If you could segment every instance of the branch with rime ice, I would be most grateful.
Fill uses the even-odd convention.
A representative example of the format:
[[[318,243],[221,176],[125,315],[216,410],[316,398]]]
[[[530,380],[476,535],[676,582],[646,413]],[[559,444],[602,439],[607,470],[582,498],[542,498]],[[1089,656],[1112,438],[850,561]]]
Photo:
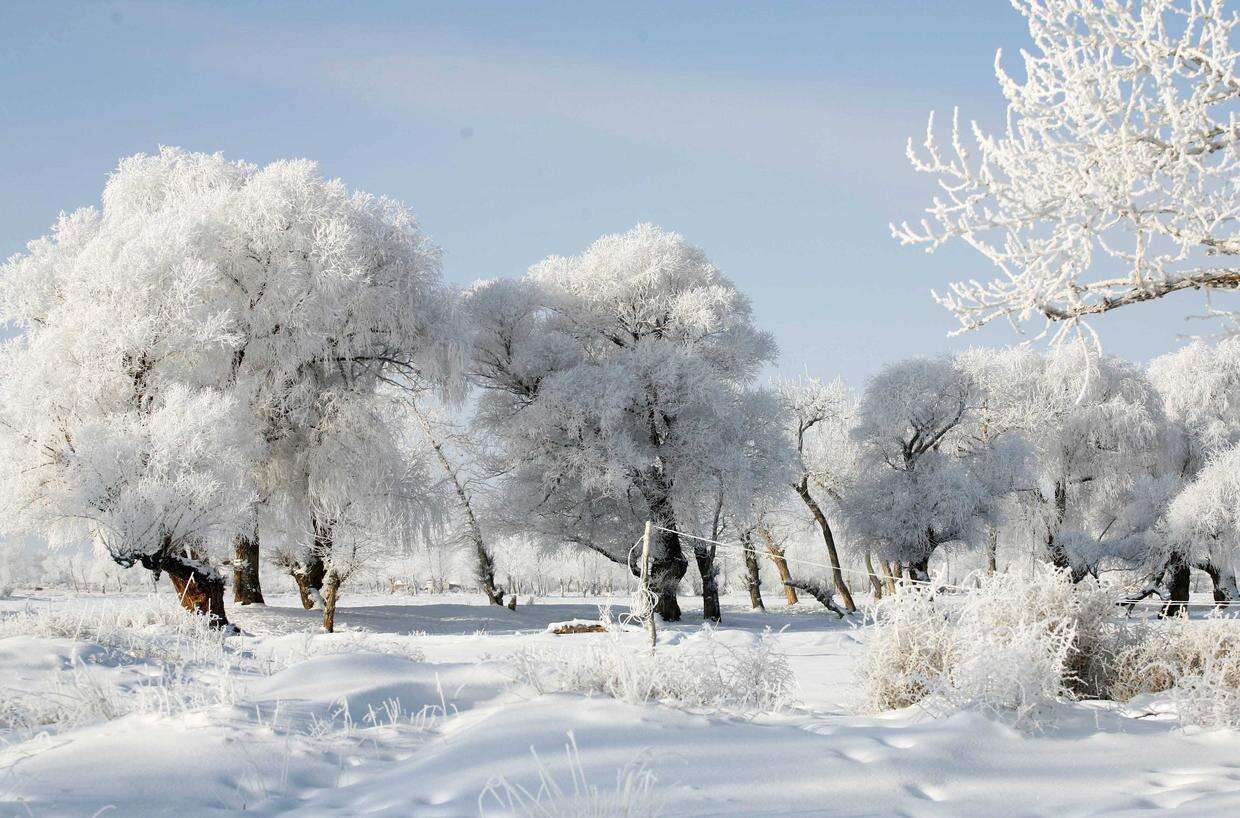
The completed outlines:
[[[1006,128],[994,135],[971,121],[967,139],[955,112],[947,146],[942,143],[931,116],[920,152],[909,140],[908,155],[914,169],[936,178],[939,190],[920,222],[890,226],[896,240],[932,252],[953,239],[971,246],[999,272],[992,280],[960,280],[933,297],[956,316],[964,333],[1002,318],[1017,325],[1040,317],[1060,335],[1092,316],[1186,290],[1234,290],[1240,288],[1240,119],[1240,92],[1233,36],[1240,14],[1220,0],[1153,0],[1139,4],[1082,0],[1015,0],[1016,9],[1026,18],[1035,49],[1023,53],[1024,82],[1009,75],[996,54],[995,73],[1008,104]]]

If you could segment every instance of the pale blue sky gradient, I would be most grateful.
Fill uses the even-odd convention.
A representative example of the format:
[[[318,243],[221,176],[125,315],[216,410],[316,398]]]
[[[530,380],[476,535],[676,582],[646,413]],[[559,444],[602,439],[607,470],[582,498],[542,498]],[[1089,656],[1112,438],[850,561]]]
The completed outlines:
[[[933,189],[904,160],[905,139],[921,134],[931,108],[1000,123],[1003,105],[991,71],[996,47],[1012,55],[1028,41],[1021,18],[1003,0],[841,0],[815,3],[225,3],[221,4],[51,3],[0,5],[0,254],[7,255],[47,230],[59,211],[94,203],[118,157],[168,144],[260,162],[305,155],[350,185],[407,201],[445,252],[445,272],[452,281],[518,274],[545,255],[577,253],[598,235],[652,220],[698,244],[752,299],[761,324],[775,332],[782,351],[780,370],[861,381],[883,363],[910,355],[1020,340],[1007,326],[959,339],[946,338],[954,320],[928,294],[955,278],[989,276],[990,269],[963,247],[928,256],[889,238],[888,221],[916,217]],[[1171,303],[1131,309],[1097,325],[1109,350],[1139,360],[1176,347],[1178,335],[1204,329],[1181,319],[1202,306],[1188,295]]]

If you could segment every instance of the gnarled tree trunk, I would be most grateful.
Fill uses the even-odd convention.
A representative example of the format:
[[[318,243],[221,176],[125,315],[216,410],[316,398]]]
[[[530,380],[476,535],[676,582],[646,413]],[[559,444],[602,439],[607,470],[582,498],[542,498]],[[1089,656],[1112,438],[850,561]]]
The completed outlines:
[[[701,577],[702,585],[703,615],[705,620],[717,623],[721,621],[721,612],[717,579],[715,567],[715,545],[697,542],[694,547],[695,560]]]
[[[1189,566],[1183,555],[1179,553],[1173,553],[1167,564],[1166,575],[1166,580],[1169,592],[1169,600],[1160,613],[1161,617],[1172,617],[1187,613],[1187,604],[1190,592],[1190,573]]]
[[[1236,577],[1231,571],[1225,568],[1220,568],[1208,561],[1198,562],[1196,567],[1210,576],[1212,584],[1213,598],[1216,603],[1222,605],[1233,605],[1240,599],[1240,592],[1237,588]]]
[[[205,616],[212,627],[228,627],[229,623],[226,617],[224,601],[225,584],[223,576],[202,557],[194,548],[186,546],[175,546],[166,540],[162,548],[155,554],[142,557],[140,562],[158,579],[160,573],[167,573],[183,607],[188,611]]]
[[[297,585],[303,607],[308,610],[325,607],[323,592],[327,569],[326,564],[331,552],[332,544],[332,533],[334,525],[331,521],[323,521],[315,514],[311,519],[312,525],[313,540],[309,555],[291,566],[290,573]]]
[[[265,604],[261,586],[259,570],[259,532],[256,512],[251,532],[237,534],[234,540],[234,553],[232,562],[233,576],[234,601],[240,605]]]
[[[867,548],[865,552],[865,563],[868,576],[872,589],[873,595],[875,600],[881,600],[883,593],[883,585],[878,575],[875,570],[872,559],[870,549]]]
[[[641,488],[649,506],[654,527],[651,537],[650,551],[651,559],[649,582],[656,599],[655,612],[665,621],[680,621],[681,611],[677,598],[677,589],[687,570],[688,565],[677,530],[677,522],[672,503],[670,487],[661,469],[652,469],[641,482]],[[630,555],[630,569],[636,576],[640,576],[640,566],[635,563],[635,555]]]

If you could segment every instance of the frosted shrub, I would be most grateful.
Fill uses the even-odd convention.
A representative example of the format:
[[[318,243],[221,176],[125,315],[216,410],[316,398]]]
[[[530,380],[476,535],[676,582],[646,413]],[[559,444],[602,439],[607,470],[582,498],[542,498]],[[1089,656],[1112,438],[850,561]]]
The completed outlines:
[[[1178,717],[1182,724],[1206,727],[1240,727],[1240,654],[1233,643],[1231,651],[1211,653],[1205,656],[1203,665],[1197,671],[1183,675],[1172,690],[1171,696],[1176,705]]]
[[[902,587],[898,594],[885,596],[875,609],[875,622],[860,669],[865,709],[877,711],[903,708],[921,700],[937,687],[948,654],[946,611],[927,587],[918,585]]]
[[[785,656],[778,649],[775,637],[768,629],[751,645],[736,648],[720,644],[711,628],[705,626],[696,637],[681,644],[658,647],[656,651],[626,643],[615,627],[590,644],[575,650],[530,647],[518,651],[510,658],[517,679],[540,692],[573,692],[605,695],[634,704],[655,701],[696,708],[766,712],[781,710],[795,699],[795,680]]]
[[[1133,633],[1114,658],[1109,697],[1118,701],[1126,701],[1138,695],[1169,691],[1182,724],[1209,727],[1240,727],[1240,620],[1232,616],[1212,616],[1203,620],[1177,619],[1145,625]]]
[[[861,672],[866,707],[873,710],[893,709],[921,702],[953,710],[967,708],[1003,714],[1019,726],[1029,725],[1058,700],[1091,694],[1107,683],[1110,653],[1122,634],[1111,596],[1092,581],[1073,584],[1067,572],[1046,568],[1027,578],[1011,573],[982,578],[979,588],[958,596],[940,595],[925,587],[906,587],[876,605],[875,620]]]

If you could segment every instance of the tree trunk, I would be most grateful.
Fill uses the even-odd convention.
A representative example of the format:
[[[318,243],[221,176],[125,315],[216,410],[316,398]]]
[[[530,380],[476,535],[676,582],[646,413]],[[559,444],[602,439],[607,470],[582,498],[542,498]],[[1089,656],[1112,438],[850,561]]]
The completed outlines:
[[[844,618],[845,612],[833,603],[831,588],[823,583],[810,580],[788,580],[784,585],[800,589],[808,593],[828,609],[837,614],[839,618]]]
[[[874,598],[876,601],[881,600],[883,593],[883,588],[882,583],[873,565],[870,549],[865,549],[865,563],[868,576],[871,585]]]
[[[504,590],[497,587],[495,582],[493,557],[485,545],[481,527],[472,507],[472,502],[459,476],[457,468],[447,456],[438,437],[434,432],[429,420],[414,402],[410,401],[412,412],[418,420],[442,467],[450,479],[465,519],[475,558],[475,579],[492,605],[504,606]]]
[[[1233,605],[1240,597],[1237,589],[1236,578],[1228,569],[1216,567],[1211,561],[1198,562],[1196,567],[1210,577],[1212,584],[1213,600],[1220,605]]]
[[[825,515],[818,504],[809,491],[807,477],[802,477],[801,481],[793,486],[796,491],[813,515],[821,531],[828,554],[836,590],[842,600],[847,611],[851,612],[855,611],[856,607],[841,570],[840,563],[832,531]]]
[[[1054,524],[1047,530],[1046,541],[1054,567],[1071,571],[1070,556],[1057,538],[1058,530],[1066,516],[1067,491],[1065,482],[1060,481],[1055,484],[1054,491],[1054,498],[1056,515]]]
[[[897,592],[896,579],[892,571],[891,563],[883,558],[880,562],[884,573],[888,593],[893,595]]]
[[[259,604],[266,604],[261,589],[259,569],[259,534],[256,516],[252,531],[247,534],[237,534],[234,540],[233,575],[234,601],[240,605]]]
[[[644,480],[643,487],[655,528],[652,533],[650,550],[651,560],[649,579],[651,588],[656,597],[655,612],[665,621],[680,621],[681,611],[677,598],[677,589],[688,568],[688,561],[684,554],[679,536],[676,532],[677,523],[672,504],[670,489],[661,471],[655,470]],[[630,569],[636,577],[640,575],[640,568],[630,555]]]
[[[704,620],[717,623],[721,622],[721,612],[717,579],[715,567],[715,546],[704,543],[694,545],[695,561],[701,577]]]
[[[326,574],[324,585],[323,627],[326,632],[330,633],[334,632],[334,626],[339,590],[342,580],[337,570],[333,569]]]
[[[987,564],[987,573],[993,576],[997,571],[997,553],[998,531],[996,527],[990,526],[988,529],[988,541],[986,550]]]
[[[167,573],[182,605],[187,611],[207,617],[209,625],[220,628],[229,626],[225,611],[224,599],[225,583],[222,575],[207,563],[194,549],[181,546],[177,547],[165,542],[159,553],[141,558],[142,565],[151,570],[156,580],[161,572]]]
[[[325,603],[322,592],[326,575],[326,562],[331,553],[333,522],[320,520],[317,515],[312,515],[313,542],[308,556],[293,566],[290,573],[296,582],[303,607],[307,610],[324,607]]]
[[[1165,617],[1172,617],[1187,613],[1187,603],[1189,599],[1190,587],[1190,572],[1189,567],[1182,554],[1176,553],[1169,558],[1167,569],[1167,583],[1171,598],[1161,611],[1160,616]]]
[[[746,572],[746,583],[751,602],[751,608],[755,610],[766,610],[761,594],[760,566],[755,548],[752,539],[752,532],[747,532],[741,535]]]
[[[759,532],[767,544],[767,551],[775,565],[781,584],[784,589],[787,605],[794,605],[798,603],[798,597],[794,586],[788,584],[790,577],[790,572],[784,554],[784,550],[777,546],[770,532],[764,527],[759,527]]]

